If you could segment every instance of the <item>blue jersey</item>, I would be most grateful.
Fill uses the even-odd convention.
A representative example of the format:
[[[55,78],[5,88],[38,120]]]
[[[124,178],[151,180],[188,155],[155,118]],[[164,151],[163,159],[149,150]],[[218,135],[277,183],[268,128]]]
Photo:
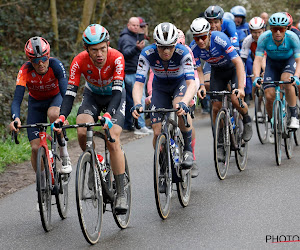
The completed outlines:
[[[223,19],[222,25],[221,26],[222,30],[221,31],[225,33],[229,38],[232,45],[237,49],[239,49],[239,39],[235,23],[232,20],[228,19]]]
[[[239,56],[233,45],[231,43],[228,37],[222,32],[217,31],[213,31],[211,34],[211,40],[209,50],[208,52],[206,49],[200,49],[198,45],[197,45],[194,40],[191,44],[191,48],[193,52],[197,67],[201,67],[201,63],[200,59],[202,59],[211,64],[212,66],[217,67],[223,67],[228,65],[231,64],[231,61]]]
[[[193,61],[188,49],[184,45],[180,44],[176,44],[174,52],[170,60],[166,62],[161,59],[158,53],[156,44],[153,44],[143,49],[139,57],[136,75],[136,81],[141,82],[145,84],[150,67],[154,74],[154,81],[162,83],[172,83],[176,84],[184,80],[195,80],[194,71]]]
[[[257,47],[255,55],[263,57],[264,55],[264,51],[266,51],[268,57],[269,57],[274,60],[278,60],[287,59],[294,55],[295,59],[300,57],[300,42],[298,37],[294,32],[287,30],[284,37],[283,41],[278,47],[275,43],[272,36],[272,32],[270,30],[265,32],[259,37],[257,44]]]
[[[248,23],[245,23],[236,27],[237,32],[239,41],[239,45],[241,49],[242,48],[242,44],[244,39],[250,34],[249,25]]]

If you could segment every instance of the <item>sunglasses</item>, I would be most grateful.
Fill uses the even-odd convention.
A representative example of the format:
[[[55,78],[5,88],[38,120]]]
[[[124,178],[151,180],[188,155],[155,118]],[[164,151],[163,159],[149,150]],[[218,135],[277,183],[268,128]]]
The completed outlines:
[[[162,50],[166,50],[167,49],[171,50],[176,46],[174,45],[169,46],[157,45],[157,46],[158,48]]]
[[[200,38],[203,42],[204,41],[207,39],[208,35],[207,33],[206,35],[194,36],[193,38],[196,42],[200,40]]]
[[[40,62],[38,61],[42,61],[43,63],[47,61],[49,58],[48,56],[42,56],[44,57],[39,57],[31,59],[31,62],[37,64]]]
[[[282,32],[286,31],[286,27],[280,26],[272,26],[274,27],[271,26],[270,28],[272,32],[277,32],[279,30],[281,32]]]

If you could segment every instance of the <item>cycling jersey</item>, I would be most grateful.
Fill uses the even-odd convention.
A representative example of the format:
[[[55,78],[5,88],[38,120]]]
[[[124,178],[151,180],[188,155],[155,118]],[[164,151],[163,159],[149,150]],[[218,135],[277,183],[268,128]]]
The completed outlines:
[[[27,87],[30,96],[39,101],[47,100],[55,96],[59,93],[64,97],[67,87],[67,80],[66,73],[65,69],[63,65],[58,59],[54,58],[49,58],[49,64],[48,71],[43,75],[38,74],[35,70],[31,62],[29,61],[22,65],[17,77],[16,88],[11,108],[13,119],[20,116],[20,106],[24,96],[25,91],[25,87]]]
[[[239,39],[237,31],[236,26],[233,20],[228,19],[224,18],[221,27],[222,28],[221,31],[225,33],[229,38],[231,43],[236,49],[237,50],[239,50]]]
[[[287,30],[285,34],[283,42],[278,46],[275,43],[272,37],[272,33],[271,31],[267,31],[262,34],[259,38],[257,47],[255,55],[263,57],[264,56],[264,52],[265,50],[268,56],[269,57],[274,60],[284,60],[290,58],[293,54],[295,59],[300,57],[300,43],[299,39],[297,35],[291,31]]]
[[[124,87],[123,81],[124,79],[124,66],[125,64],[123,55],[115,49],[108,47],[107,57],[105,65],[101,68],[97,68],[92,61],[87,51],[84,51],[78,54],[73,60],[70,67],[70,73],[66,95],[63,101],[61,111],[61,115],[64,115],[66,117],[70,114],[74,99],[76,96],[80,80],[81,75],[83,75],[86,81],[84,86],[93,93],[99,95],[112,95],[111,102],[106,110],[112,115],[119,106],[122,95],[122,90]]]
[[[234,47],[229,40],[229,38],[222,32],[217,31],[213,31],[211,34],[211,41],[210,46],[208,51],[205,49],[200,49],[200,47],[194,42],[191,43],[191,48],[193,52],[195,59],[197,67],[201,67],[201,63],[200,59],[202,59],[209,63],[214,67],[225,67],[231,64],[232,64],[231,61],[239,56]]]
[[[182,81],[182,79],[189,80],[195,80],[194,72],[194,68],[192,58],[188,50],[184,45],[180,44],[176,44],[174,53],[171,58],[168,62],[163,62],[158,53],[156,44],[153,44],[143,49],[139,57],[137,70],[136,77],[136,81],[144,83],[146,82],[148,72],[150,67],[154,74],[154,81],[158,83],[163,87],[167,84],[176,84]]]
[[[237,26],[236,27],[237,32],[239,41],[239,45],[241,49],[243,41],[250,33],[249,26],[249,24],[248,23],[244,23],[244,24]]]
[[[249,54],[251,50],[251,56],[253,60],[257,46],[257,42],[255,42],[251,34],[244,39],[241,50],[240,55],[242,59],[247,59],[249,55]]]

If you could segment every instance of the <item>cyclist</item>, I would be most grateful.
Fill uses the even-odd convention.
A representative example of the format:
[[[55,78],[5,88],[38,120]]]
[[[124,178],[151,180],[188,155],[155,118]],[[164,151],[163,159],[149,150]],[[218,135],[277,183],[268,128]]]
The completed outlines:
[[[114,143],[107,141],[107,145],[110,153],[111,164],[116,183],[117,194],[115,208],[117,212],[121,214],[126,213],[128,207],[127,200],[125,196],[124,185],[125,161],[123,153],[120,144],[120,137],[125,117],[125,92],[123,80],[124,80],[124,58],[122,54],[109,46],[109,33],[104,27],[98,24],[91,24],[85,30],[82,36],[85,50],[77,55],[73,60],[70,67],[70,75],[68,83],[68,89],[61,108],[59,118],[55,122],[65,121],[70,113],[80,82],[81,73],[85,79],[85,85],[82,102],[78,110],[76,123],[90,123],[97,122],[101,111],[106,111],[104,116],[110,130],[111,136],[115,139]],[[78,138],[79,144],[82,150],[86,150],[86,128],[78,128]],[[103,126],[107,129],[107,125]]]
[[[227,18],[223,18],[224,16],[224,11],[221,7],[216,5],[217,6],[210,6],[205,10],[204,15],[207,21],[210,23],[211,31],[221,31],[225,33],[229,38],[231,43],[235,48],[238,52],[239,50],[239,41],[237,32],[235,24],[232,20]],[[203,67],[204,79],[205,84],[207,91],[209,88],[209,83],[211,71],[211,65],[207,62],[205,62]],[[190,45],[191,49],[192,47],[193,46],[197,46],[194,40]],[[209,96],[205,98],[208,102],[210,97]],[[207,106],[209,106],[208,103]]]
[[[211,29],[210,24],[205,18],[196,18],[192,23],[190,27],[193,33],[195,43],[192,47],[197,66],[200,82],[204,79],[201,67],[199,67],[200,59],[202,59],[211,64],[210,91],[219,91],[226,90],[229,81],[231,81],[232,96],[231,97],[233,105],[234,105],[243,117],[244,128],[243,135],[244,141],[249,141],[252,136],[252,128],[251,119],[248,113],[248,106],[243,102],[245,108],[240,108],[237,97],[244,98],[245,73],[244,66],[242,61],[229,39],[223,32],[215,31],[210,32]],[[217,114],[222,105],[220,97],[212,101],[213,113],[213,121],[214,123]],[[237,96],[233,93],[238,92]]]
[[[141,100],[143,88],[150,67],[154,74],[151,108],[172,108],[170,107],[180,108],[176,115],[180,116],[188,113],[189,109],[188,105],[196,92],[196,86],[194,74],[194,69],[191,56],[188,50],[184,45],[176,43],[178,38],[178,32],[176,26],[170,23],[164,22],[156,26],[154,30],[153,36],[155,43],[143,49],[139,58],[138,64],[136,81],[133,90],[134,106],[132,112],[133,117],[137,119],[139,115],[137,111],[142,111]],[[179,119],[179,124],[184,140],[184,148],[182,168],[189,169],[193,166],[193,158],[191,142],[192,134],[192,120],[188,114],[188,121],[191,125],[189,129],[184,126],[183,119]],[[154,147],[158,136],[161,132],[161,115],[151,113],[150,116],[154,133],[153,142]],[[204,90],[204,84],[199,87]]]
[[[267,54],[267,60],[264,79],[268,81],[275,81],[279,80],[286,81],[290,79],[294,79],[296,84],[299,85],[300,65],[300,42],[298,36],[294,33],[286,29],[289,23],[289,20],[285,14],[281,13],[274,13],[269,19],[270,30],[263,33],[258,39],[253,68],[254,79],[253,86],[259,87],[258,82],[259,80],[263,80],[260,74],[265,50]],[[289,84],[282,86],[285,88],[287,100],[291,114],[291,119],[288,125],[289,128],[299,128],[299,124],[296,103],[296,97],[294,87]],[[274,84],[267,84],[262,87],[264,87],[266,99],[266,107],[269,118],[272,118],[272,114],[273,102],[275,98]]]
[[[43,123],[47,123],[47,116],[51,122],[52,122],[59,117],[59,109],[67,88],[67,78],[65,69],[62,63],[57,59],[50,56],[50,46],[47,40],[41,37],[32,37],[25,43],[25,53],[28,59],[28,61],[22,65],[17,77],[15,92],[11,108],[13,122],[10,123],[10,130],[17,131],[17,130],[14,126],[14,122],[17,121],[19,126],[21,126],[20,114],[20,108],[25,92],[25,88],[27,88],[29,93],[28,102],[27,124]],[[28,138],[31,146],[31,161],[34,171],[36,171],[36,161],[39,145],[40,145],[39,132],[37,128],[28,128],[27,131]],[[71,164],[66,145],[65,147],[60,147],[60,155],[62,159],[62,168],[58,170],[62,173],[69,173],[73,170]]]
[[[199,174],[199,172],[198,167],[196,163],[195,150],[195,143],[196,139],[195,134],[195,129],[193,126],[192,135],[192,142],[191,147],[192,145],[193,159],[193,166],[191,172],[191,176],[192,178],[196,178]],[[151,103],[152,93],[152,87],[153,79],[154,75],[152,70],[150,68],[149,78],[147,84],[148,97],[146,99],[146,103],[149,104]],[[189,51],[192,57],[193,61],[193,65],[195,65],[195,60],[193,54],[191,50],[185,43],[185,36],[182,30],[178,29],[177,28],[178,34],[177,44],[178,43],[183,44]],[[200,85],[200,83],[198,75],[197,70],[194,70],[196,86],[196,89],[199,89]],[[195,94],[194,98],[192,100],[189,104],[190,108],[195,108],[196,103],[197,99],[197,95]],[[200,99],[204,98],[201,96],[199,96]]]

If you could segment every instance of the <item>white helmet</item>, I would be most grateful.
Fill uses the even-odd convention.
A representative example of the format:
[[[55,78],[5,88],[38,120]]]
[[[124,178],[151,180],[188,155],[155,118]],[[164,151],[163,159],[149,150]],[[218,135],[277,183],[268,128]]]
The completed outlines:
[[[178,36],[178,32],[176,26],[170,23],[166,22],[162,23],[161,23],[155,27],[153,35],[153,37],[156,42],[156,44],[161,45],[169,46],[171,45],[175,45],[177,41]]]
[[[201,33],[209,32],[210,28],[210,23],[204,18],[195,18],[190,26],[190,30],[192,31],[193,35],[197,35]]]
[[[265,23],[263,19],[259,17],[253,17],[249,22],[249,29],[254,30],[263,29],[265,27]]]

